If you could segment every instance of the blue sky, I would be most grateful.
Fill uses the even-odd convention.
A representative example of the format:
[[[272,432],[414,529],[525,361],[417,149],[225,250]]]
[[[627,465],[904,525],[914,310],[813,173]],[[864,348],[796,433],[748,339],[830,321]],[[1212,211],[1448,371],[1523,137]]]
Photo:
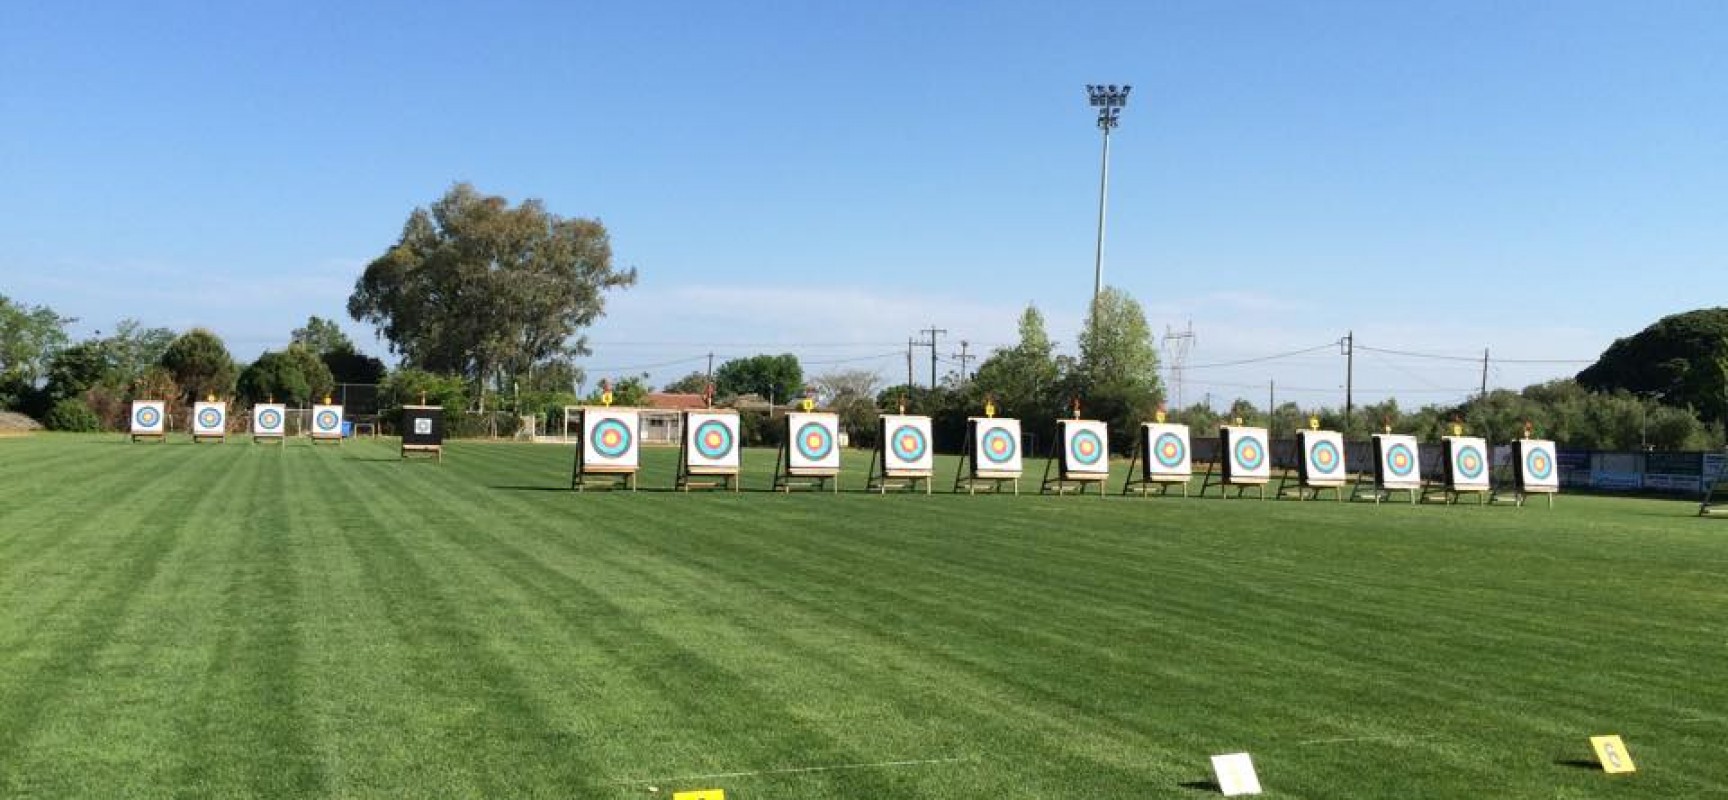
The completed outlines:
[[[702,366],[701,356],[795,351],[814,373],[856,366],[903,378],[905,341],[921,327],[944,327],[944,371],[963,338],[973,353],[1013,341],[1017,314],[1030,301],[1046,312],[1056,339],[1071,344],[1090,294],[1100,143],[1082,87],[1093,82],[1134,84],[1114,142],[1105,278],[1142,301],[1155,330],[1194,324],[1185,399],[1264,398],[1269,379],[1303,405],[1340,404],[1344,362],[1335,349],[1235,366],[1206,366],[1324,345],[1354,329],[1359,343],[1384,350],[1544,361],[1586,360],[1662,315],[1720,303],[1728,230],[1728,3],[1700,2],[1193,2],[1173,3],[305,3],[3,4],[0,20],[0,293],[80,318],[81,335],[133,316],[151,325],[212,327],[248,360],[313,314],[341,318],[355,276],[394,241],[407,214],[461,179],[513,199],[541,197],[555,213],[604,219],[619,263],[641,269],[641,284],[610,299],[608,317],[592,330],[594,370],[648,369],[661,382]],[[1362,350],[1356,364],[1360,400],[1395,394],[1408,405],[1455,400],[1478,385],[1479,364]],[[1495,362],[1489,382],[1514,388],[1580,368],[1581,364]],[[348,325],[364,348],[385,354],[368,327]]]

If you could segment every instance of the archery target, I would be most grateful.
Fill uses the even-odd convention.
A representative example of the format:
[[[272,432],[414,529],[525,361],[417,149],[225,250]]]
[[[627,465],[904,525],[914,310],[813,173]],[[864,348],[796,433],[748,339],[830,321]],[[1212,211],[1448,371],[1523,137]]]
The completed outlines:
[[[1446,444],[1446,472],[1448,485],[1453,489],[1486,490],[1490,488],[1490,468],[1487,445],[1483,439],[1476,437],[1450,437],[1443,437]]]
[[[836,414],[821,412],[809,413],[791,413],[787,414],[788,428],[788,467],[793,470],[837,472],[840,466],[840,455],[837,441],[838,423]]]
[[[161,401],[136,401],[132,404],[131,427],[131,434],[161,434],[165,432],[166,422],[165,403]]]
[[[1559,485],[1554,442],[1547,440],[1522,439],[1517,441],[1515,451],[1518,473],[1521,479],[1521,488],[1527,491],[1558,491]]]
[[[314,404],[312,411],[312,422],[311,433],[314,438],[340,438],[342,430],[343,413],[344,409],[341,405],[328,405]]]
[[[1190,438],[1188,426],[1174,423],[1147,423],[1142,426],[1142,449],[1146,455],[1144,462],[1144,477],[1148,479],[1188,479],[1192,473]]]
[[[1108,455],[1108,432],[1104,422],[1089,420],[1061,420],[1062,432],[1062,467],[1065,474],[1107,475],[1109,470]]]
[[[193,422],[193,435],[198,436],[215,436],[224,434],[226,427],[226,410],[227,404],[223,402],[199,402],[194,405]]]
[[[1331,487],[1344,485],[1347,477],[1342,435],[1335,431],[1318,431],[1308,430],[1298,432],[1301,446],[1302,468],[1301,473],[1304,485],[1311,487]]]
[[[1241,483],[1257,484],[1269,481],[1271,457],[1266,429],[1258,427],[1232,426],[1222,426],[1220,430],[1223,455],[1225,481],[1232,484]]]
[[[639,467],[639,413],[633,409],[589,408],[583,410],[583,469],[607,468],[612,469],[633,470]]]
[[[907,473],[912,472],[928,474],[933,470],[933,455],[931,445],[931,419],[925,416],[882,415],[881,419],[882,445],[884,470],[889,473]]]
[[[1020,422],[1016,419],[984,418],[972,418],[973,476],[1019,477],[1022,471],[1021,434]]]
[[[1376,450],[1376,482],[1379,487],[1389,489],[1416,489],[1421,487],[1421,474],[1418,443],[1414,436],[1401,434],[1375,434]]]
[[[686,412],[684,425],[686,467],[693,469],[723,469],[736,470],[740,467],[739,434],[739,419],[736,413]]]
[[[274,436],[279,437],[284,435],[286,415],[284,404],[255,404],[252,416],[252,432],[254,436]]]

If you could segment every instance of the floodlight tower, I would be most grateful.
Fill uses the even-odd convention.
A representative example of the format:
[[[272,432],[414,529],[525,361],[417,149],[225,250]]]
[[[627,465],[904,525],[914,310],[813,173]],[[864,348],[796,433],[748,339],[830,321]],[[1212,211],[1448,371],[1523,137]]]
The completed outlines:
[[[1106,221],[1110,142],[1110,133],[1118,124],[1119,116],[1127,101],[1132,86],[1100,85],[1086,85],[1090,105],[1098,109],[1097,124],[1102,133],[1103,143],[1094,281],[1094,307],[1102,290],[1102,264]]]

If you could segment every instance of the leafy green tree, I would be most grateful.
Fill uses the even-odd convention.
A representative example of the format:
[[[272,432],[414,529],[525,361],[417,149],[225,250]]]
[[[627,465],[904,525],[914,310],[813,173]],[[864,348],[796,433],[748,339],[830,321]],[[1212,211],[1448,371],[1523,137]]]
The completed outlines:
[[[159,365],[164,354],[176,338],[175,331],[161,327],[147,328],[135,319],[123,319],[116,325],[115,332],[101,341],[113,366],[114,374],[107,382],[122,387],[132,384],[153,367]]]
[[[427,208],[414,209],[396,243],[367,266],[348,302],[348,311],[355,319],[374,323],[408,366],[463,375],[478,383],[503,387],[530,373],[534,366],[587,353],[579,332],[603,314],[605,290],[633,285],[637,271],[615,269],[607,230],[597,219],[565,218],[550,213],[534,198],[512,207],[505,198],[480,194],[471,184],[458,183]]]
[[[330,369],[319,355],[306,346],[296,344],[288,346],[283,355],[294,364],[304,378],[312,399],[321,400],[324,396],[332,394],[335,389],[335,381]]]
[[[701,394],[706,391],[708,384],[708,377],[704,372],[694,371],[666,385],[661,391],[670,393]]]
[[[1660,395],[1663,403],[1696,409],[1705,420],[1728,419],[1728,308],[1718,307],[1691,311],[1662,318],[1639,333],[1615,341],[1593,365],[1578,373],[1577,382],[1586,389],[1602,392],[1622,389],[1635,394]]]
[[[191,403],[209,396],[227,396],[233,390],[237,375],[236,365],[220,337],[207,329],[195,328],[174,339],[163,354],[160,365],[168,370],[181,392],[180,398],[183,402]]]
[[[39,383],[45,376],[56,353],[68,343],[65,326],[76,320],[62,317],[46,306],[31,306],[15,302],[0,294],[0,407],[19,408],[39,413],[37,391]]]
[[[91,432],[101,430],[102,423],[99,417],[82,398],[70,397],[56,401],[43,420],[45,427],[51,430],[71,432]]]
[[[980,402],[984,396],[993,397],[1001,415],[1020,418],[1023,431],[1034,433],[1040,441],[1049,441],[1054,434],[1054,421],[1064,400],[1060,395],[1061,376],[1058,362],[1054,354],[1054,344],[1047,334],[1044,317],[1035,306],[1029,305],[1022,314],[1018,324],[1019,340],[1013,348],[998,348],[981,362],[971,381],[971,387]]]
[[[86,340],[70,346],[56,353],[49,365],[45,388],[50,400],[55,401],[78,397],[88,391],[114,379],[117,371],[111,350],[102,340]]]
[[[1068,376],[1069,394],[1081,398],[1085,416],[1107,421],[1113,446],[1119,449],[1131,446],[1139,426],[1151,417],[1164,397],[1159,373],[1156,341],[1140,304],[1124,291],[1106,287],[1094,301],[1081,333],[1078,362]]]
[[[646,405],[647,397],[651,389],[646,380],[646,374],[605,381],[613,393],[612,405],[623,407],[638,407]],[[597,386],[584,402],[598,406],[602,401],[603,388]]]
[[[729,397],[753,393],[784,406],[804,394],[804,376],[797,358],[789,353],[775,356],[760,355],[724,362],[715,372],[716,396]]]
[[[352,341],[335,322],[315,315],[309,318],[306,325],[291,331],[290,343],[301,345],[320,356],[335,352],[355,352],[355,347]]]
[[[876,374],[868,370],[840,370],[820,375],[813,379],[821,405],[838,414],[840,427],[846,432],[851,446],[862,448],[872,447],[876,444],[879,414],[876,406],[874,394],[881,380]]]
[[[333,391],[334,385],[328,369],[320,358],[304,345],[295,344],[282,351],[266,352],[239,374],[238,393],[248,403],[265,402],[271,399],[297,406],[302,406],[319,401]]]

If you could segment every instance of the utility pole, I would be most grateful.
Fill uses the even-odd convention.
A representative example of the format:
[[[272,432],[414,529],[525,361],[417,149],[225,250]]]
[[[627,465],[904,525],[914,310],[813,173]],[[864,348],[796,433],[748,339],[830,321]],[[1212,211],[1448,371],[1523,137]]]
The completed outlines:
[[[1341,349],[1347,358],[1346,393],[1344,415],[1344,426],[1346,433],[1349,431],[1353,406],[1353,364],[1354,346],[1353,331],[1348,331],[1346,336],[1341,342]]]
[[[968,378],[967,368],[969,361],[977,357],[968,355],[969,342],[966,340],[961,340],[960,345],[961,345],[960,352],[953,356],[959,361],[960,377],[961,382],[964,383]]]
[[[1161,344],[1166,353],[1165,359],[1170,373],[1175,403],[1174,408],[1181,409],[1184,404],[1184,381],[1186,360],[1196,337],[1190,320],[1183,331],[1175,331],[1168,326]]]
[[[928,334],[929,338],[927,342],[923,343],[930,347],[931,353],[931,387],[934,391],[937,386],[937,365],[938,361],[937,350],[937,337],[949,333],[944,329],[938,329],[933,324],[930,328],[921,329],[921,333]]]
[[[920,344],[910,336],[907,343],[906,359],[907,373],[906,386],[913,387],[914,375],[913,348]]]
[[[1273,423],[1275,419],[1275,380],[1269,380],[1268,395],[1267,420],[1268,436],[1273,435]]]
[[[1489,366],[1489,349],[1485,348],[1482,362],[1481,385],[1480,396],[1486,398]]]

